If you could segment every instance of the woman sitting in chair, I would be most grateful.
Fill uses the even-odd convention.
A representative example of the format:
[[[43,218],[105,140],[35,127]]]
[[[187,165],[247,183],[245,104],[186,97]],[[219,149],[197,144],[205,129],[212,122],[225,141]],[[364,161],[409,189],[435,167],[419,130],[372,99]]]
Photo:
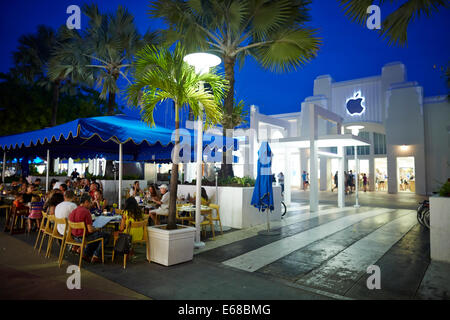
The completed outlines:
[[[94,196],[92,202],[92,206],[91,211],[94,210],[99,212],[103,212],[107,205],[107,200],[104,199],[102,195],[101,191],[97,190],[94,192]]]
[[[208,206],[210,202],[206,191],[204,187],[201,187],[201,205],[206,206]],[[191,201],[194,205],[196,204],[196,200],[195,195],[194,193],[194,197]]]
[[[133,240],[142,240],[144,235],[143,234],[143,228],[131,228],[130,230],[126,230],[129,224],[135,222],[143,221],[144,219],[141,209],[139,207],[137,202],[134,197],[130,197],[126,200],[119,231],[120,232],[127,232],[131,235]]]

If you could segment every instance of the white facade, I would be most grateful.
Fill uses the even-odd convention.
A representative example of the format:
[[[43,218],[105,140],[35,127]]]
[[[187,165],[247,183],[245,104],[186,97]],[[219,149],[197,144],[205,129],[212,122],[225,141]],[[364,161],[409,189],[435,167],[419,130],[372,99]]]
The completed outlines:
[[[257,135],[247,145],[249,153],[255,155],[262,140],[291,137],[309,138],[309,118],[307,104],[314,103],[344,118],[344,127],[350,125],[363,125],[360,135],[370,141],[371,147],[362,147],[358,152],[361,173],[367,173],[370,191],[378,190],[393,193],[404,191],[424,195],[435,191],[441,183],[445,182],[450,175],[450,105],[446,96],[424,98],[423,88],[419,84],[407,81],[406,68],[402,63],[396,62],[385,65],[378,76],[339,82],[335,82],[329,75],[318,76],[314,82],[314,95],[305,99],[301,106],[301,111],[294,113],[267,115],[260,114],[257,107],[251,106],[250,127]],[[283,168],[291,168],[290,182],[294,186],[300,186],[300,175],[303,170],[309,172],[309,149],[299,149],[286,159],[285,154],[274,154],[273,171],[276,175]],[[335,162],[328,157],[321,156],[319,167],[320,190],[330,190],[333,182],[332,177],[337,170]],[[336,133],[336,126],[323,120],[318,120],[319,135],[323,135]],[[345,171],[354,169],[354,151],[350,148],[346,149]],[[256,169],[256,164],[244,166],[243,175],[254,176]],[[337,152],[331,149],[323,151]]]

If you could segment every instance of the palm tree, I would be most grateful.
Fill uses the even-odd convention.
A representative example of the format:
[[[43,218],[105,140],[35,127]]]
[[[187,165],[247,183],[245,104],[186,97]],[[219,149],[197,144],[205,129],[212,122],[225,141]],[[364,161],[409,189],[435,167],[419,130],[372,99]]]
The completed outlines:
[[[223,98],[228,85],[224,78],[213,71],[209,73],[200,75],[195,72],[194,68],[183,61],[185,50],[178,44],[172,53],[167,49],[158,50],[153,46],[147,46],[138,52],[134,64],[134,82],[128,89],[128,96],[129,104],[135,107],[140,106],[143,121],[154,127],[154,112],[159,103],[169,100],[173,101],[175,112],[175,127],[176,131],[175,138],[174,155],[179,155],[179,114],[182,109],[190,107],[196,117],[205,115],[205,121],[206,127],[221,122],[220,102]],[[170,182],[170,200],[167,230],[176,229],[176,200],[178,181],[178,161],[173,161]],[[199,85],[203,82],[208,83],[210,89],[205,89]]]
[[[55,73],[55,77],[60,73],[64,74],[67,66],[70,69],[73,64],[84,67],[88,79],[96,82],[96,86],[101,89],[100,97],[108,101],[108,115],[114,114],[116,106],[116,96],[120,91],[117,82],[121,77],[131,84],[127,76],[133,56],[137,50],[143,47],[145,43],[153,44],[157,44],[157,34],[153,32],[148,32],[143,36],[140,35],[134,22],[134,16],[127,11],[128,10],[120,5],[114,14],[101,14],[96,4],[91,5],[84,5],[82,10],[89,20],[87,28],[80,32],[75,29],[67,32],[72,41],[69,41],[66,46],[62,46],[58,51],[56,56],[59,61],[74,61],[69,66],[61,64]]]
[[[422,15],[426,15],[428,17],[437,12],[441,7],[448,8],[449,4],[448,0],[411,0],[405,1],[393,0],[389,2],[400,4],[400,5],[397,9],[387,16],[382,23],[382,27],[380,32],[383,39],[388,39],[388,43],[391,45],[397,45],[404,46],[407,42],[407,31],[409,24]],[[363,25],[368,17],[367,12],[367,8],[373,4],[379,4],[381,5],[386,1],[382,0],[378,1],[370,0],[339,0],[341,5],[345,11],[345,14],[350,17],[351,20]]]
[[[230,117],[233,112],[234,99],[235,67],[236,62],[242,67],[247,56],[254,58],[263,68],[281,72],[294,70],[308,62],[315,57],[321,41],[316,37],[316,30],[306,27],[305,23],[308,19],[308,0],[205,0],[201,1],[159,0],[150,3],[150,16],[157,18],[162,18],[169,26],[165,33],[165,38],[168,42],[181,41],[189,52],[196,50],[208,50],[222,57],[225,69],[225,76],[230,85],[230,89],[225,99],[224,104],[225,113]],[[225,164],[226,154],[224,153],[222,168],[223,177],[233,175],[232,164]],[[227,129],[234,129],[224,124],[224,135]]]
[[[11,73],[16,77],[24,82],[32,85],[36,83],[41,86],[43,86],[52,91],[52,114],[50,126],[55,126],[56,124],[59,96],[61,85],[60,79],[50,79],[47,75],[47,69],[54,49],[58,40],[58,34],[51,28],[44,25],[39,25],[36,33],[23,35],[19,39],[19,45],[17,50],[13,54],[14,67],[11,69]]]

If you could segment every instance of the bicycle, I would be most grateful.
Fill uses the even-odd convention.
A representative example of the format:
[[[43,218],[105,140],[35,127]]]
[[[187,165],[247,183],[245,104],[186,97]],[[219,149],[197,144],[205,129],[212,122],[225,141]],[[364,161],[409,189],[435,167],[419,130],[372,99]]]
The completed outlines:
[[[427,200],[422,201],[424,202],[419,203],[419,205],[417,209],[417,219],[419,223],[429,229],[430,227],[430,210],[429,201]]]
[[[281,217],[283,217],[286,213],[287,212],[287,208],[284,202],[282,200],[281,202],[281,209],[282,213]]]

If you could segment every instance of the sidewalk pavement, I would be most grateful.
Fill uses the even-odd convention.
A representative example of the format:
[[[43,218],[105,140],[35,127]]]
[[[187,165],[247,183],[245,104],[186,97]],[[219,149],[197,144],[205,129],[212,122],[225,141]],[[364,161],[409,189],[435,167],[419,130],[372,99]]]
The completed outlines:
[[[358,194],[359,203],[361,206],[372,207],[383,207],[395,209],[407,209],[416,210],[419,203],[428,198],[429,197],[404,192],[406,193],[389,194],[386,192],[364,192],[360,190]],[[337,200],[338,196],[337,191],[332,192],[330,191],[319,191],[319,203],[337,205]],[[292,189],[291,200],[293,202],[309,202],[309,190],[304,191],[297,189]],[[345,196],[345,206],[353,206],[355,203],[355,193],[351,193]]]
[[[49,259],[45,258],[43,252],[40,254],[31,246],[27,243],[0,231],[0,300],[7,300],[13,299],[18,300],[75,300],[79,299],[84,300],[124,300],[149,299],[149,298],[126,288],[114,282],[83,269],[81,273],[81,290],[76,289],[69,290],[66,283],[71,274],[66,273],[67,267],[67,262],[60,269],[55,255]]]

